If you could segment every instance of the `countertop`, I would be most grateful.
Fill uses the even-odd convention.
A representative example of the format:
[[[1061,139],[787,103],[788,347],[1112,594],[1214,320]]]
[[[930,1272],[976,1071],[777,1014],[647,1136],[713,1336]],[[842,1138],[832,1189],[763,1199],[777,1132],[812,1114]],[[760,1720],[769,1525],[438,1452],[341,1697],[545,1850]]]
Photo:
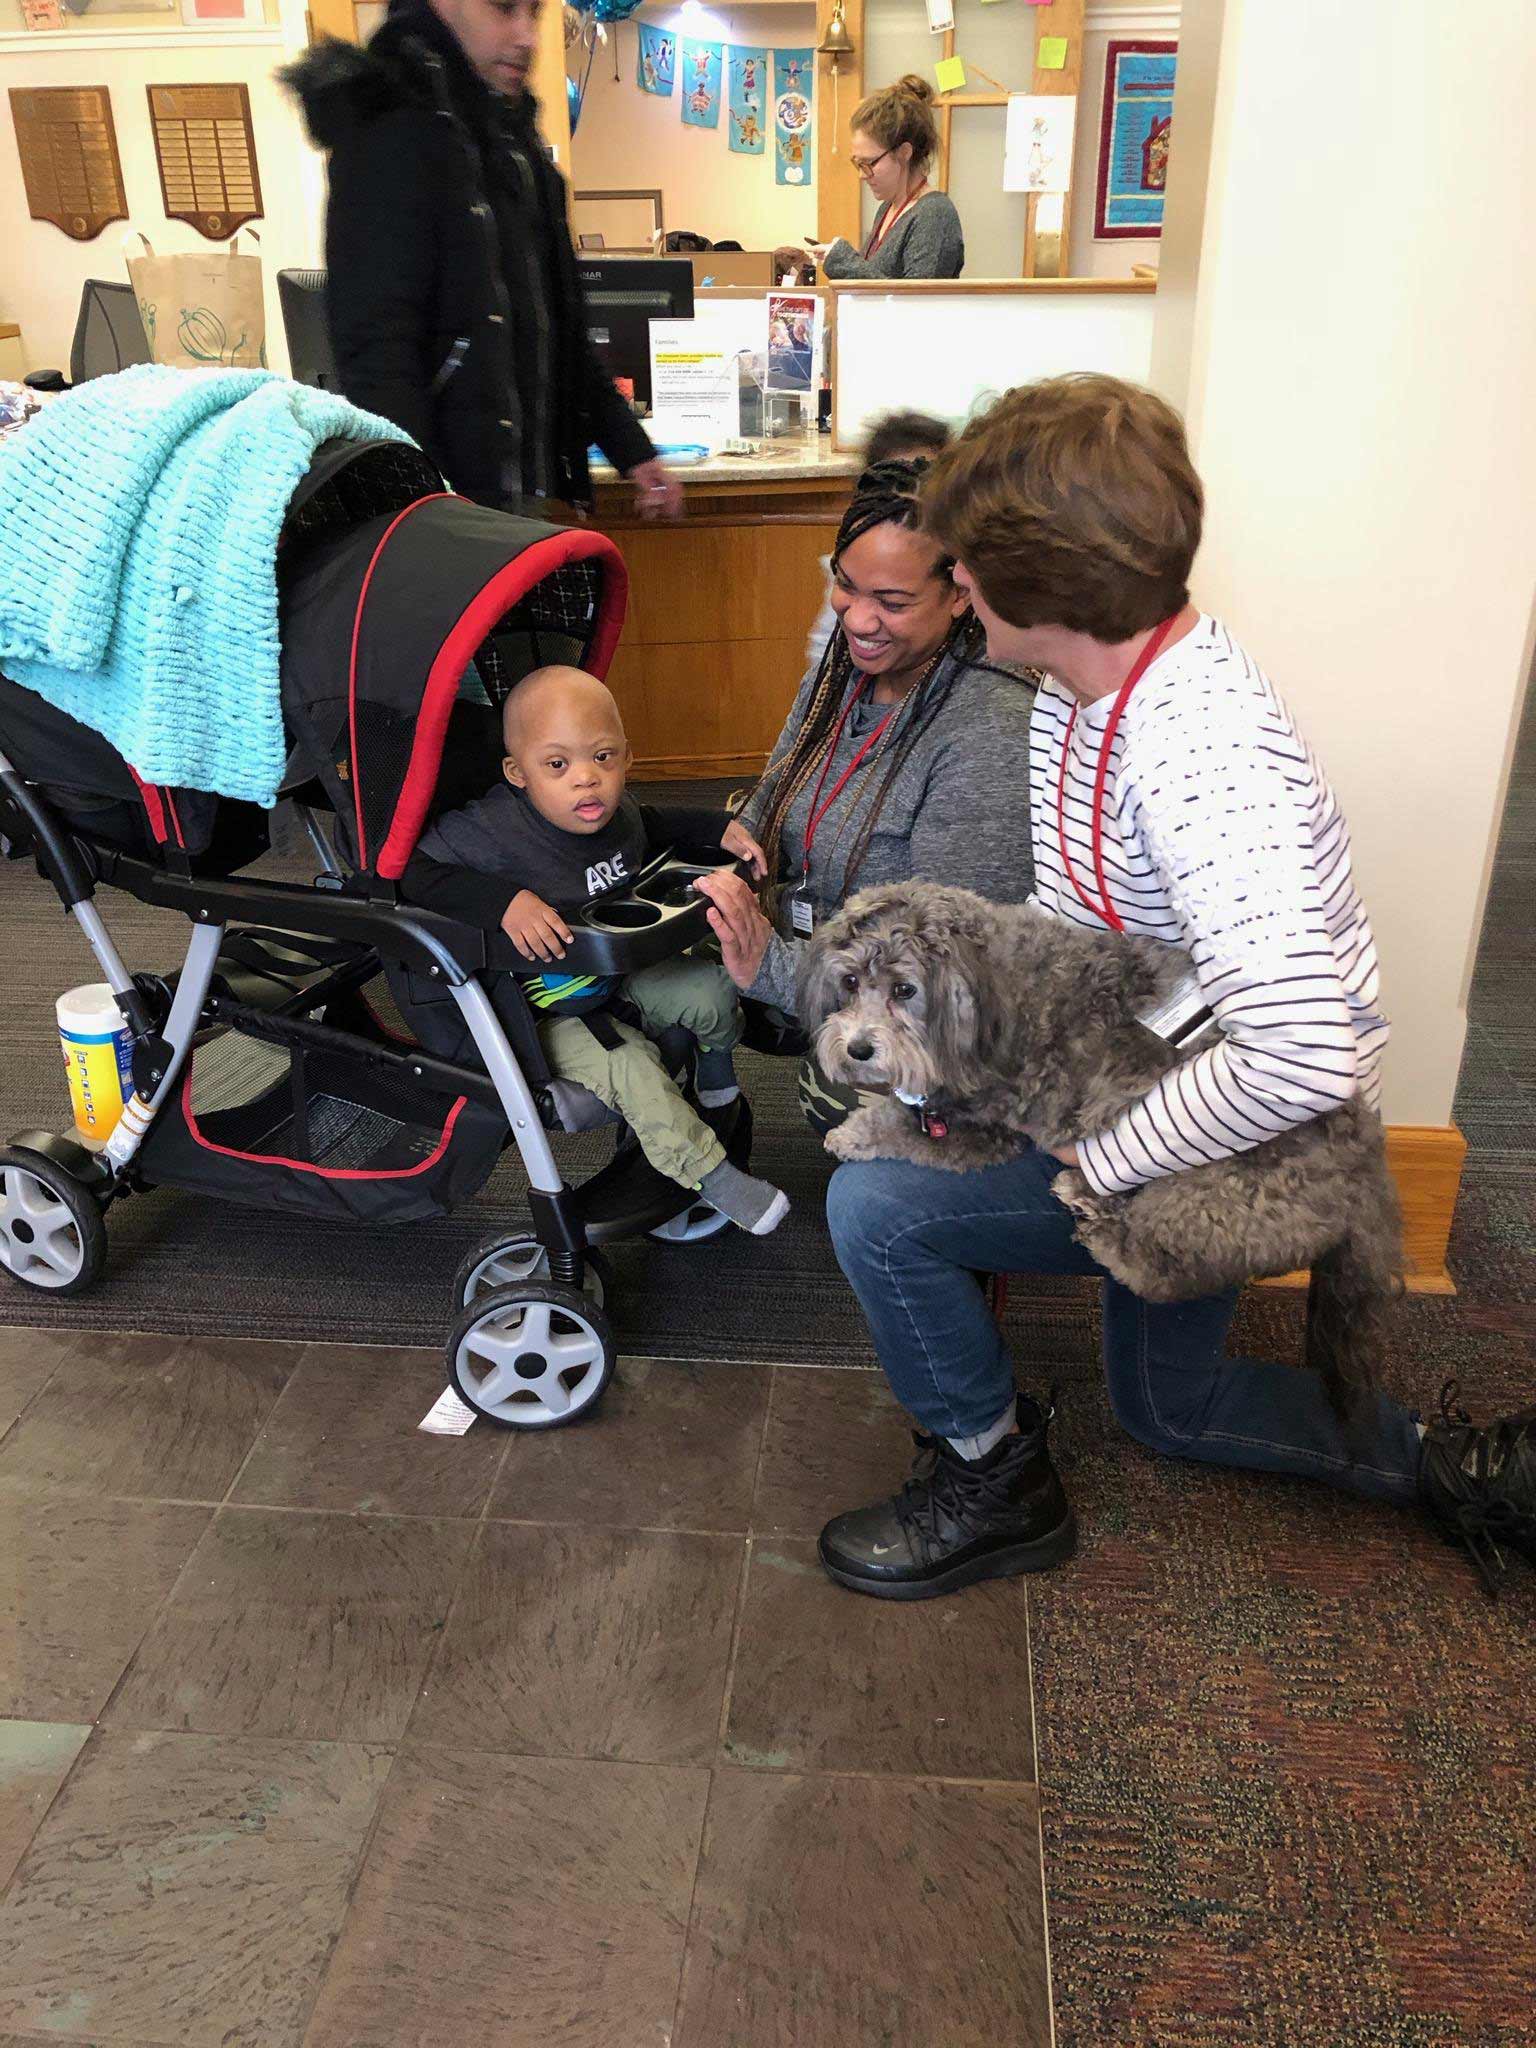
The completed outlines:
[[[859,454],[834,452],[831,434],[810,433],[786,436],[763,444],[763,453],[748,457],[717,455],[696,463],[678,467],[675,473],[686,489],[691,483],[748,488],[757,483],[797,483],[811,485],[824,480],[854,479],[864,466]],[[592,469],[595,482],[611,486],[617,481],[616,473],[607,463],[596,463]]]

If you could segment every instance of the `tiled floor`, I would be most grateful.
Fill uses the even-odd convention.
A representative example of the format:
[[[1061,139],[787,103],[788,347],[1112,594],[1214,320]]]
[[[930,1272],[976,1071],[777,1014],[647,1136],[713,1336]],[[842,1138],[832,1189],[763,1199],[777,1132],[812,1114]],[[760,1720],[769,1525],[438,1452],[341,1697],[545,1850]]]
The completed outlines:
[[[435,1353],[42,1334],[0,1334],[0,1721],[0,2048],[407,2048],[1044,2048],[1050,2029],[1026,1598],[1005,1585],[906,1609],[840,1594],[816,1567],[813,1537],[825,1515],[893,1481],[911,1450],[883,1383],[873,1374],[629,1361],[595,1422],[535,1440],[477,1429],[458,1441],[416,1430],[441,1385]]]

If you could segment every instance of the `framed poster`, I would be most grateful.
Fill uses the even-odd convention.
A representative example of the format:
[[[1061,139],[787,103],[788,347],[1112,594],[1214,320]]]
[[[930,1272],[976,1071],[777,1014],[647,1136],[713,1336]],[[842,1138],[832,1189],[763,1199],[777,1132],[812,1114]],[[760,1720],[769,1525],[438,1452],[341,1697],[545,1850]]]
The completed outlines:
[[[1177,43],[1165,41],[1111,39],[1107,51],[1095,211],[1094,240],[1155,239],[1161,234],[1170,146]]]

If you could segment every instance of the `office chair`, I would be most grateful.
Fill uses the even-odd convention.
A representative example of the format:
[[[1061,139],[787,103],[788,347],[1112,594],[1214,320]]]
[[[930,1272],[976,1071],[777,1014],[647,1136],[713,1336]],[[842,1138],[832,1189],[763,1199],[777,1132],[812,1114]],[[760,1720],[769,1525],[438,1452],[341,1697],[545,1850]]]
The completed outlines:
[[[294,380],[320,389],[335,391],[339,388],[330,342],[325,304],[326,271],[322,269],[285,269],[277,272],[277,286],[290,363],[290,375]]]
[[[90,278],[84,284],[71,348],[69,380],[57,369],[30,372],[23,381],[34,389],[56,392],[152,359],[133,285]]]

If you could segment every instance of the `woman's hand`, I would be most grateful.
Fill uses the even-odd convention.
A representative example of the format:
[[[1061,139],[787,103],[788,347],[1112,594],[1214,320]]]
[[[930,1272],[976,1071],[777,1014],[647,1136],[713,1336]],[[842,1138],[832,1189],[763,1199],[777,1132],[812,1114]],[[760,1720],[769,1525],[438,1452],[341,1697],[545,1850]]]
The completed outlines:
[[[739,820],[733,819],[728,825],[720,840],[721,847],[735,858],[750,861],[752,873],[759,881],[765,878],[767,869],[766,856],[762,847]]]
[[[660,458],[653,458],[628,471],[628,479],[634,486],[636,515],[643,520],[669,519],[674,520],[682,516],[684,502],[682,484]]]
[[[834,246],[834,242],[817,242],[806,237],[805,245],[810,255],[819,267],[824,267],[826,257],[830,249]]]
[[[511,940],[516,949],[525,959],[555,961],[564,957],[565,946],[572,938],[572,932],[555,910],[530,890],[517,891],[509,903],[501,921],[501,928]]]
[[[738,874],[724,868],[695,882],[695,888],[710,900],[709,922],[721,945],[723,963],[736,986],[746,991],[756,979],[773,932],[750,888]]]
[[[1059,1162],[1065,1168],[1080,1168],[1079,1154],[1075,1143],[1058,1146],[1046,1146],[1039,1129],[1029,1128],[1026,1133],[1035,1147]]]

